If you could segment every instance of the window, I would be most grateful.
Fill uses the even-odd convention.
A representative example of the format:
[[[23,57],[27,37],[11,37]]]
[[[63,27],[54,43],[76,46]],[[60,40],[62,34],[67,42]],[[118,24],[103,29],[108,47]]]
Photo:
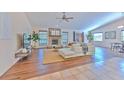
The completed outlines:
[[[68,32],[62,32],[62,45],[67,45],[68,43]]]
[[[94,33],[94,41],[102,41],[103,39],[103,33]]]
[[[60,36],[61,34],[61,29],[57,28],[49,28],[49,33],[50,31],[49,35],[52,36]]]
[[[39,32],[39,45],[42,46],[46,46],[48,42],[48,32],[44,32],[46,31],[42,32]]]
[[[30,37],[31,39],[31,35],[28,33],[24,33],[23,36],[23,46],[24,48],[28,48],[30,46],[31,42]]]
[[[121,33],[121,40],[124,41],[124,30],[122,30]]]

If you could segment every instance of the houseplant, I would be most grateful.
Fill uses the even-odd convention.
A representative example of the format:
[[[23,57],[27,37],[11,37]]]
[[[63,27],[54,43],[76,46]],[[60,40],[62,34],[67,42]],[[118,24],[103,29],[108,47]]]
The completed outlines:
[[[87,41],[88,39],[90,44],[92,42],[94,38],[93,39],[93,35],[91,31],[89,31],[87,35]]]
[[[36,48],[37,41],[39,40],[39,36],[37,32],[36,34],[33,30],[33,35],[32,33],[31,39],[33,42],[33,48]]]

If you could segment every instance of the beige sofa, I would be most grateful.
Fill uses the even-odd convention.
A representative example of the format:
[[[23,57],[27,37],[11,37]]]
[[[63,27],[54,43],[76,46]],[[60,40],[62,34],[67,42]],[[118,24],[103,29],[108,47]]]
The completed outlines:
[[[88,48],[88,52],[87,50],[86,54],[84,54],[83,48],[84,47],[79,44],[73,44],[71,48],[63,48],[58,50],[59,54],[64,58],[66,59],[67,58],[77,57],[87,55],[93,55],[95,50],[94,46],[91,44],[87,44]]]
[[[15,56],[16,59],[18,59],[18,61],[28,57],[31,53],[31,48],[28,49],[24,48],[20,48],[20,49],[16,51]]]

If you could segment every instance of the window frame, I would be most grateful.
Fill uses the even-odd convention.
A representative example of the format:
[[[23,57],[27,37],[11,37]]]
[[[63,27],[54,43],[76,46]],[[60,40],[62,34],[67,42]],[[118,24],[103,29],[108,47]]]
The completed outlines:
[[[24,33],[23,34],[23,48],[28,48],[31,44],[31,40],[28,40],[29,37],[30,39],[31,34],[27,32],[26,32]],[[26,42],[27,41],[29,42]]]
[[[68,32],[62,32],[61,42],[63,46],[64,45],[68,45],[68,36]],[[67,39],[63,39],[63,33],[67,33]],[[64,40],[66,40],[67,42],[67,44],[64,44],[63,41]]]
[[[39,46],[47,46],[48,45],[48,31],[45,31],[45,30],[39,30],[38,36],[39,35]],[[42,45],[42,43],[40,43],[40,41],[42,41],[43,39],[40,39],[40,32],[46,32],[47,33],[47,39],[46,40],[47,40],[47,43]],[[45,39],[44,40],[45,40]]]
[[[93,41],[96,42],[102,42],[103,40],[103,32],[96,32],[97,33],[93,33]],[[100,33],[102,34],[102,40],[100,41],[97,40],[97,41],[94,40],[94,36],[95,34],[99,34]]]
[[[124,38],[123,34],[124,30],[121,30],[121,34],[120,32],[121,36],[121,41],[124,41],[123,36]]]

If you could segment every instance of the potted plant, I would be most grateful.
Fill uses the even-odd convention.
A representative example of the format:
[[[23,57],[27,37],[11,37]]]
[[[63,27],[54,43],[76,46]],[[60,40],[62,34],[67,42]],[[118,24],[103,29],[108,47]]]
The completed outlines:
[[[93,39],[93,35],[91,31],[89,31],[87,35],[87,38],[89,41],[90,44],[92,42],[94,38]]]
[[[31,39],[34,43],[33,47],[36,48],[36,44],[39,39],[39,36],[37,32],[36,34],[33,30],[33,35],[32,33]]]

